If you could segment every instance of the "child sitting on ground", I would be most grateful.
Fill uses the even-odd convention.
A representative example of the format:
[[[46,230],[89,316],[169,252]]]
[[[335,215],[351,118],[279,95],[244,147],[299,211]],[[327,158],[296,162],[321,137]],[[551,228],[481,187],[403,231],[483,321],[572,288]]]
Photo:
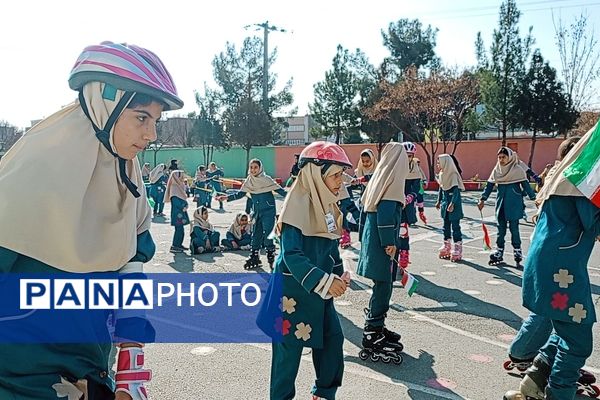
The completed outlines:
[[[219,245],[220,233],[216,232],[213,225],[208,220],[208,210],[204,205],[195,210],[192,230],[191,235],[191,243],[190,248],[192,254],[201,254],[207,252],[218,252],[222,250]]]
[[[245,213],[238,213],[226,234],[226,238],[222,239],[221,244],[223,247],[229,250],[250,250],[251,236],[251,229],[252,227],[249,222],[249,216]]]

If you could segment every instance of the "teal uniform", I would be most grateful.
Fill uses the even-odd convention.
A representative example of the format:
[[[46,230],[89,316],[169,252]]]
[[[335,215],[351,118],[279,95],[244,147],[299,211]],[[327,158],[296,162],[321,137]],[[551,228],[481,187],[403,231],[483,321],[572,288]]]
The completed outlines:
[[[165,175],[163,175],[154,183],[150,185],[149,193],[155,203],[154,208],[154,213],[162,213],[164,209],[164,197],[166,188],[166,184],[169,178]]]
[[[392,261],[385,251],[386,246],[394,245],[399,246],[399,232],[403,206],[399,201],[383,200],[378,204],[376,212],[365,212],[361,213],[360,230],[361,248],[359,261],[356,274],[374,280],[373,292],[369,304],[369,312],[366,319],[367,326],[380,327],[384,326],[385,316],[389,309],[389,302],[391,298],[393,283],[396,279],[398,267],[397,263]],[[394,255],[395,260],[398,255]]]
[[[207,181],[202,182],[200,181],[194,181],[194,200],[198,208],[199,207],[204,206],[210,208],[211,197],[211,193],[208,191],[209,189]]]
[[[223,178],[224,174],[221,169],[217,169],[213,172],[207,170],[206,174],[209,179],[208,184],[208,188],[213,190],[219,193],[223,193],[223,187],[221,183],[218,179]],[[221,209],[223,208],[222,200],[219,204]],[[212,202],[212,196],[208,201]],[[210,202],[208,206],[211,206]]]
[[[187,211],[188,205],[187,201],[175,196],[170,198],[171,202],[171,225],[175,227],[175,231],[173,239],[172,246],[182,248],[185,234],[184,231],[184,226],[189,224],[189,217]]]
[[[554,399],[574,399],[579,372],[592,351],[592,326],[596,319],[596,313],[591,294],[591,287],[587,267],[588,261],[596,239],[600,234],[600,209],[583,197],[551,196],[543,204],[531,243],[527,260],[524,267],[522,293],[524,306],[535,314],[551,319],[554,332],[551,336],[548,344],[541,350],[541,354],[552,369],[548,388]]]
[[[438,201],[440,205],[441,216],[444,222],[444,240],[453,239],[455,243],[462,241],[462,234],[460,226],[460,221],[464,216],[462,206],[461,190],[456,185],[448,190],[444,190],[440,187],[438,195]],[[448,212],[447,209],[451,203],[454,204],[454,208],[452,212]]]
[[[234,249],[232,243],[235,242],[238,246],[238,247],[250,245],[251,241],[251,233],[244,231],[240,239],[236,238],[232,233],[228,231],[225,238],[220,243],[225,247],[229,249]]]
[[[212,248],[219,246],[220,236],[219,232],[206,230],[199,227],[200,226],[195,226],[192,231],[191,236],[191,247],[194,249],[201,247],[206,248],[206,241],[209,240]]]
[[[109,356],[113,346],[109,343],[105,343],[99,337],[98,344],[0,344],[0,400],[34,400],[58,398],[56,390],[51,385],[61,384],[61,377],[72,380],[87,379],[90,392],[90,400],[110,398],[116,386],[110,374]],[[60,273],[61,271],[39,261],[17,253],[0,246],[0,273]],[[154,256],[155,246],[149,231],[145,231],[137,236],[137,253],[130,261],[147,262]],[[118,319],[114,334],[125,337],[133,329],[152,329],[147,321],[135,317],[135,322],[128,318],[126,323]],[[89,330],[89,334],[81,333],[92,338],[95,331],[90,325],[107,327],[108,313],[100,313],[91,314],[89,327],[80,324],[75,328],[84,331]],[[27,329],[27,321],[23,319],[23,329]],[[106,327],[107,338],[109,333]]]
[[[497,195],[495,212],[498,225],[497,247],[501,249],[505,248],[505,240],[507,224],[511,232],[511,243],[514,249],[521,249],[521,242],[519,228],[519,221],[523,216],[524,206],[523,193],[527,194],[532,201],[536,198],[535,194],[531,188],[528,181],[525,180],[520,182],[508,184],[497,184]],[[481,197],[484,201],[488,199],[495,185],[494,183],[488,182]]]
[[[417,220],[415,202],[419,189],[420,179],[405,180],[405,195],[409,195],[413,197],[412,201],[406,203],[406,204],[402,211],[402,223],[405,224],[400,230],[399,235],[400,238],[399,243],[399,249],[408,251],[410,250],[408,226],[416,224]]]
[[[276,210],[275,199],[272,191],[262,193],[255,193],[250,195],[252,199],[250,215],[254,222],[251,245],[253,250],[260,250],[264,243],[265,250],[274,250],[275,246],[272,240],[267,238],[272,231],[275,224]],[[238,191],[237,193],[229,195],[226,200],[230,201],[240,199],[246,196],[246,192],[242,191]],[[275,191],[283,197],[287,196],[287,192],[282,188]]]
[[[319,237],[304,236],[299,229],[283,223],[281,234],[281,253],[276,261],[274,273],[283,273],[283,297],[282,301],[283,319],[281,329],[284,340],[280,343],[273,343],[270,396],[274,400],[282,400],[293,399],[295,395],[295,380],[297,375],[303,347],[313,348],[312,355],[317,378],[312,390],[314,395],[330,400],[335,398],[337,388],[341,386],[344,366],[343,353],[343,345],[344,337],[333,299],[325,300],[312,291],[327,273],[333,273],[341,277],[343,270],[342,262],[339,255],[337,241]]]

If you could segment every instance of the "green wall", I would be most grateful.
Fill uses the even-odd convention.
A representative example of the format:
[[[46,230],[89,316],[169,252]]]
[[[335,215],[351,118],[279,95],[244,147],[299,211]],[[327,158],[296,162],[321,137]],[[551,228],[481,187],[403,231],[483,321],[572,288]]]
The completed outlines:
[[[184,169],[189,175],[194,176],[197,165],[206,165],[203,154],[202,148],[168,148],[159,150],[156,154],[156,163],[165,163],[168,167],[171,159],[178,159],[180,168]],[[220,151],[216,150],[213,155],[213,160],[219,167],[223,169],[226,177],[242,178],[247,176],[246,153],[244,149],[235,147],[227,151]],[[258,158],[262,161],[266,173],[274,177],[275,171],[275,147],[255,147],[250,152],[250,158]],[[148,150],[138,155],[140,163],[149,162],[152,167],[155,167],[154,158],[154,151]]]

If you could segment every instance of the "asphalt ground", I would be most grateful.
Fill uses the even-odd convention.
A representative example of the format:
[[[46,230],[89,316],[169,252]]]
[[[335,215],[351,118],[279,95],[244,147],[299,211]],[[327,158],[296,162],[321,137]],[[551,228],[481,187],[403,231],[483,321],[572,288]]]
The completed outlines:
[[[521,304],[521,282],[522,270],[515,268],[510,247],[505,252],[506,265],[488,266],[488,251],[483,250],[481,217],[476,205],[479,192],[463,192],[463,206],[465,217],[461,222],[464,239],[463,262],[453,263],[438,258],[438,249],[442,242],[442,223],[439,213],[433,206],[437,194],[426,193],[427,226],[420,222],[410,229],[411,259],[409,270],[419,281],[417,292],[410,298],[399,283],[395,284],[387,326],[402,334],[405,349],[401,366],[363,361],[358,357],[364,321],[363,310],[368,304],[372,282],[354,274],[351,286],[345,295],[335,301],[345,335],[345,369],[343,385],[338,392],[337,399],[500,399],[507,390],[518,388],[520,376],[505,372],[502,365],[507,358],[507,348],[528,312]],[[148,344],[146,351],[146,364],[154,371],[149,393],[155,399],[267,399],[269,391],[271,349],[269,344]],[[241,251],[199,255],[169,253],[173,230],[167,218],[155,218],[151,229],[157,246],[156,256],[145,266],[148,272],[204,273],[209,272],[244,272],[243,263],[249,252]],[[314,377],[310,349],[305,349],[296,385],[297,399],[309,399]],[[225,204],[225,212],[210,211],[210,220],[223,235],[236,214],[245,208],[245,200]],[[595,304],[600,296],[600,251],[596,245],[588,266]],[[353,248],[341,252],[347,270],[355,272],[360,248],[357,235],[352,233]],[[598,330],[594,329],[594,352],[587,363],[588,369],[600,377],[600,359]],[[492,196],[482,212],[494,243],[496,232]],[[526,256],[533,225],[521,220],[520,229]],[[526,201],[529,220],[535,211],[532,202]],[[195,206],[190,200],[190,217]],[[164,213],[169,215],[168,204]],[[267,258],[262,255],[263,265]]]

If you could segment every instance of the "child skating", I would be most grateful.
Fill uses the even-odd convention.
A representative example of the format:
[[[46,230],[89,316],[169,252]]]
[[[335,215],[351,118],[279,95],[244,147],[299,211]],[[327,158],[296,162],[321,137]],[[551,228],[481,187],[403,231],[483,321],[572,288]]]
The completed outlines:
[[[406,200],[405,205],[402,211],[402,220],[399,235],[399,248],[398,263],[401,268],[407,268],[410,262],[409,255],[410,250],[409,237],[409,226],[413,225],[417,222],[416,211],[414,201],[416,200],[421,184],[421,174],[414,161],[414,155],[416,151],[416,145],[411,142],[404,142],[403,145],[409,161],[408,173],[405,184],[405,190]]]
[[[340,246],[344,249],[350,247],[352,244],[350,234],[350,223],[347,217],[349,213],[357,222],[359,212],[354,202],[350,185],[356,181],[353,177],[344,172],[342,176],[342,186],[340,187],[339,202],[339,207],[342,214],[342,236],[340,240]]]
[[[211,191],[208,186],[208,179],[205,165],[198,165],[194,179],[194,201],[196,202],[197,208],[204,206],[210,208],[211,196],[212,196]]]
[[[206,172],[207,182],[208,183],[207,188],[217,193],[217,195],[223,192],[223,186],[221,180],[224,176],[223,170],[218,168],[215,162],[210,162],[208,171]],[[219,210],[224,211],[223,202],[219,200]],[[209,201],[209,208],[212,208],[212,196]]]
[[[359,355],[364,360],[391,362],[398,364],[402,362],[401,352],[403,348],[400,335],[386,328],[385,321],[392,293],[393,283],[396,279],[398,270],[397,260],[398,254],[399,234],[403,208],[406,201],[404,187],[408,169],[408,159],[402,143],[388,143],[383,150],[381,158],[362,197],[363,209],[360,220],[361,251],[356,273],[373,281],[372,293],[366,313],[362,342],[363,348]]]
[[[149,192],[150,196],[154,201],[153,216],[165,216],[164,212],[164,201],[166,184],[168,180],[168,176],[166,174],[166,168],[165,164],[159,164],[149,173],[149,179],[150,187]]]
[[[312,348],[312,358],[316,375],[315,383],[312,389],[312,399],[335,400],[337,389],[341,386],[344,371],[343,334],[333,299],[344,294],[350,281],[349,274],[344,272],[338,249],[338,240],[341,234],[341,214],[337,204],[339,190],[342,184],[342,171],[351,165],[343,149],[335,143],[315,142],[304,148],[299,160],[300,172],[285,200],[278,221],[280,235],[281,253],[276,262],[274,272],[283,275],[283,295],[281,306],[283,320],[277,329],[282,336],[282,341],[273,343],[270,390],[270,400],[286,400],[295,398],[295,383],[304,347]],[[273,329],[273,321],[268,321],[262,329],[267,332]]]
[[[251,217],[253,220],[253,227],[250,257],[245,261],[244,269],[253,269],[261,266],[261,262],[259,256],[259,252],[263,244],[266,250],[269,266],[272,268],[275,258],[275,246],[272,239],[268,238],[275,224],[276,206],[273,191],[285,197],[287,192],[276,182],[269,176],[264,173],[262,162],[258,159],[252,159],[249,164],[248,176],[242,185],[241,189],[235,194],[218,196],[216,200],[223,201],[231,201],[243,198],[248,194],[251,196]]]
[[[508,371],[516,370],[520,372],[524,372],[530,367],[539,351],[547,342],[552,332],[552,322],[549,318],[530,312],[529,316],[524,320],[520,329],[510,345],[508,354],[509,358],[502,366]],[[577,394],[581,394],[590,397],[600,397],[600,389],[595,385],[596,379],[594,375],[588,371],[582,369],[580,372],[580,377],[577,383]],[[543,175],[543,179],[551,179],[559,165],[569,152],[582,137],[577,136],[568,138],[561,143],[557,152],[557,160]]]
[[[538,196],[539,210],[528,256],[523,273],[523,305],[537,316],[545,317],[551,321],[552,332],[548,341],[535,357],[520,384],[520,390],[507,392],[504,400],[519,400],[523,399],[572,400],[575,396],[581,369],[592,352],[592,327],[596,317],[587,264],[594,246],[600,234],[600,127],[598,122],[575,146],[546,181]]]
[[[201,254],[207,252],[220,252],[221,248],[219,244],[220,239],[220,235],[209,221],[209,215],[208,210],[204,205],[194,211],[190,247],[191,254]]]
[[[416,164],[414,168],[418,169],[421,179],[419,183],[419,190],[417,193],[416,205],[417,207],[419,219],[425,224],[427,225],[427,219],[424,212],[424,191],[426,188],[427,182],[427,178],[423,170],[420,165],[420,160],[414,156],[412,161]]]
[[[523,192],[527,193],[531,200],[535,200],[535,194],[531,188],[526,174],[516,154],[507,147],[501,147],[497,153],[497,162],[489,178],[478,205],[479,210],[484,209],[484,203],[489,197],[494,187],[497,186],[496,215],[498,226],[498,233],[495,251],[490,254],[489,265],[497,265],[502,263],[505,246],[505,238],[508,224],[511,234],[511,243],[513,247],[516,266],[519,267],[523,257],[519,227],[519,220],[523,217],[524,209]]]
[[[252,226],[249,222],[249,216],[245,213],[238,213],[226,234],[226,238],[222,239],[221,244],[223,247],[229,250],[250,250]]]
[[[187,211],[188,207],[187,198],[185,191],[185,187],[183,182],[184,178],[184,171],[180,170],[175,170],[171,172],[167,185],[165,196],[167,202],[171,202],[171,219],[170,223],[175,229],[175,230],[170,251],[174,253],[181,253],[189,248],[183,246],[185,231],[184,227],[190,223]]]
[[[454,262],[462,260],[462,234],[460,225],[460,221],[463,217],[462,202],[461,191],[465,190],[461,175],[462,171],[455,157],[447,154],[442,154],[438,156],[437,166],[439,170],[439,183],[440,187],[437,201],[435,207],[441,211],[441,215],[444,223],[443,227],[444,242],[439,251],[439,258],[444,259],[449,259]],[[455,243],[452,247],[452,239]]]

